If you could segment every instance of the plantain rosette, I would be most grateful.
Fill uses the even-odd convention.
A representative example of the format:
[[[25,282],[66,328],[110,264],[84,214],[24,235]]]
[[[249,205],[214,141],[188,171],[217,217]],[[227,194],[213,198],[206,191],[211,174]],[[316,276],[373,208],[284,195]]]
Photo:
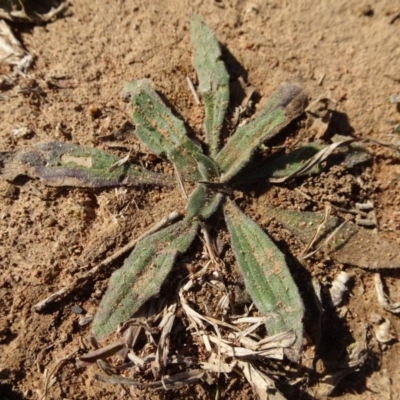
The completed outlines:
[[[108,289],[101,302],[99,311],[94,319],[92,331],[99,339],[112,333],[119,323],[123,323],[143,305],[145,301],[157,293],[179,254],[186,252],[195,237],[200,222],[211,218],[221,207],[231,238],[231,244],[247,290],[260,313],[266,317],[266,326],[269,336],[294,329],[296,340],[290,353],[292,359],[298,359],[303,333],[302,323],[303,313],[303,304],[296,286],[288,269],[284,256],[268,235],[255,223],[248,218],[226,195],[226,191],[218,191],[218,187],[228,187],[235,182],[235,178],[250,162],[257,148],[303,112],[305,103],[305,97],[300,87],[293,84],[282,85],[272,96],[254,120],[237,130],[220,150],[220,134],[229,101],[229,76],[222,60],[220,47],[214,35],[196,14],[191,20],[191,37],[193,48],[193,61],[199,81],[199,88],[205,107],[205,129],[207,145],[205,150],[188,137],[184,124],[165,105],[147,80],[136,80],[125,85],[121,96],[133,104],[133,121],[136,127],[135,134],[152,152],[169,160],[174,166],[182,180],[196,185],[188,201],[187,214],[184,220],[150,236],[140,242],[121,268],[112,275]]]

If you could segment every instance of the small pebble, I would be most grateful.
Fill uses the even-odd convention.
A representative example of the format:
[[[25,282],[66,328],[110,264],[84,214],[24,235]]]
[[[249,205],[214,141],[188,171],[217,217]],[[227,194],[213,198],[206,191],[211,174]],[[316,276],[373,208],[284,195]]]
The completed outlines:
[[[78,322],[78,325],[82,327],[87,325],[92,322],[93,318],[93,316],[91,315],[87,315],[87,316],[80,318]]]
[[[84,311],[83,310],[80,306],[77,305],[75,305],[71,307],[71,312],[76,314],[80,314]]]

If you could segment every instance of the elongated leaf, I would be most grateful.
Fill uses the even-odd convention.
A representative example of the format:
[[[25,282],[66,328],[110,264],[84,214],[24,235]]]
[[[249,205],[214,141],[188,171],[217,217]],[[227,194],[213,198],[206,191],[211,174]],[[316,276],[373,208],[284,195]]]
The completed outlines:
[[[220,130],[222,126],[229,100],[229,75],[221,58],[221,50],[215,35],[201,19],[198,15],[193,15],[191,22],[191,37],[193,52],[193,62],[199,81],[199,90],[203,97],[205,105],[205,126],[207,141],[209,144],[210,153],[213,158],[218,152]]]
[[[297,171],[311,158],[321,150],[323,146],[316,143],[310,143],[306,145],[289,153],[276,158],[276,159],[260,168],[260,173],[269,170],[269,177],[279,178],[289,176]],[[309,174],[316,173],[320,172],[320,167],[316,165],[308,172]]]
[[[322,145],[315,143],[311,143],[294,150],[287,154],[277,155],[273,154],[272,159],[266,158],[258,168],[245,168],[235,177],[234,182],[237,183],[247,183],[269,178],[271,177],[276,178],[284,177],[290,175],[302,167],[306,161],[320,151],[323,147]],[[320,172],[320,168],[317,166],[308,173],[316,173]]]
[[[247,183],[257,181],[261,179],[272,178],[271,181],[282,178],[318,174],[334,165],[341,165],[347,168],[351,168],[360,163],[368,161],[371,157],[369,153],[357,142],[336,149],[334,154],[326,153],[323,166],[317,161],[311,168],[305,169],[304,167],[322,150],[328,147],[316,142],[311,142],[286,154],[280,155],[274,155],[261,162],[258,168],[244,168],[235,178],[235,183]],[[333,143],[340,137],[336,135],[332,139]],[[345,140],[350,138],[341,136],[340,139]]]
[[[313,249],[317,249],[322,245],[320,250],[328,256],[335,262],[349,264],[360,268],[371,269],[383,269],[400,268],[400,248],[398,244],[388,241],[371,231],[356,225],[350,221],[343,224],[344,220],[334,216],[329,215],[325,222],[316,239],[314,244]],[[305,212],[301,212],[289,210],[280,210],[273,208],[267,208],[267,214],[274,218],[306,245],[311,242],[315,235],[319,226],[324,219],[324,213]]]
[[[149,171],[139,166],[127,163],[115,168],[111,168],[119,159],[115,156],[97,149],[59,142],[47,142],[38,144],[31,149],[12,153],[1,153],[0,156],[3,166],[0,170],[0,174],[6,179],[13,180],[20,175],[26,175],[33,178],[40,178],[46,185],[59,187],[64,186],[95,188],[122,186],[130,186],[148,184],[170,186],[175,184],[174,177]]]
[[[224,208],[226,221],[231,237],[232,247],[248,292],[261,314],[267,317],[266,327],[269,335],[273,335],[293,329],[296,335],[296,341],[293,347],[293,352],[286,355],[296,360],[299,353],[302,340],[302,319],[304,310],[302,301],[295,283],[287,267],[284,255],[258,225],[252,221],[236,207],[229,199]]]
[[[93,334],[99,338],[105,337],[115,330],[118,324],[126,321],[150,298],[158,293],[162,284],[170,271],[179,253],[184,253],[194,240],[199,223],[195,221],[182,221],[149,236],[138,243],[136,247],[120,269],[114,272],[111,277],[108,289],[102,299],[99,310],[94,319],[92,330]]]
[[[250,160],[258,146],[278,133],[284,127],[303,112],[306,102],[306,98],[299,86],[292,84],[283,84],[272,96],[261,111],[258,117],[246,125],[238,128],[225,146],[216,157],[216,161],[222,173],[221,182],[227,182],[236,176]]]
[[[218,169],[215,163],[209,158],[202,153],[202,148],[187,137],[185,127],[183,122],[172,114],[171,110],[166,106],[147,80],[137,80],[126,84],[121,94],[122,97],[130,100],[133,105],[133,120],[136,126],[135,133],[143,143],[145,143],[155,154],[164,155],[173,163],[184,178],[196,181],[204,178],[204,171],[208,172],[208,180],[218,176]],[[199,163],[202,168],[203,176],[199,171]]]
[[[198,184],[197,186],[190,196],[189,201],[187,207],[187,215],[185,218],[188,220],[198,217],[205,219],[207,219],[213,215],[216,211],[220,204],[223,197],[222,193],[216,193],[210,190],[203,184]]]

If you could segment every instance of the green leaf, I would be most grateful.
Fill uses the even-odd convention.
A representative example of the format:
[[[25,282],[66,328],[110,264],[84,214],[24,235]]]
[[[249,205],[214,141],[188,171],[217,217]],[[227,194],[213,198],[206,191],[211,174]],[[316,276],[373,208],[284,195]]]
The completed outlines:
[[[194,240],[198,227],[198,221],[182,221],[151,235],[139,242],[122,267],[111,275],[108,289],[103,297],[93,323],[92,330],[95,337],[102,338],[113,332],[119,324],[126,321],[149,299],[158,293],[162,284],[169,273],[178,255],[185,252]]]
[[[166,106],[147,80],[138,80],[125,84],[121,96],[130,100],[133,106],[133,120],[136,126],[135,135],[157,155],[165,155],[176,167],[184,179],[196,181],[205,178],[199,171],[199,164],[203,170],[207,171],[210,179],[219,176],[218,169],[214,161],[203,154],[201,147],[196,144],[187,137],[185,127],[183,122],[172,114],[171,110]]]
[[[193,52],[193,62],[199,81],[199,90],[203,97],[205,105],[205,127],[207,140],[212,158],[217,154],[219,146],[219,136],[229,101],[229,75],[221,58],[221,50],[218,42],[214,34],[201,19],[198,15],[193,15],[191,22],[191,37]]]
[[[189,199],[187,207],[187,215],[184,219],[189,220],[199,217],[203,219],[207,219],[213,215],[216,211],[220,204],[223,197],[222,193],[216,193],[210,190],[203,184],[198,184],[195,189],[192,193]]]
[[[303,172],[296,173],[296,171],[300,171],[307,163],[311,159],[321,150],[325,148],[322,144],[315,142],[311,142],[286,154],[275,154],[266,158],[255,168],[251,166],[242,170],[235,178],[235,183],[247,183],[269,178],[282,178],[290,176],[303,176],[321,173],[324,169],[328,169],[334,165],[342,165],[347,168],[351,168],[360,163],[368,161],[371,157],[369,153],[357,142],[335,149],[335,153],[329,154],[322,165],[319,163]],[[332,139],[332,143],[336,143],[340,140],[346,140],[350,137],[335,135]]]
[[[290,175],[301,168],[304,164],[307,161],[321,150],[324,146],[320,145],[316,143],[310,143],[306,145],[294,150],[289,153],[276,158],[259,169],[259,172],[262,173],[269,174],[266,176],[277,178],[284,177]],[[320,172],[320,168],[316,166],[306,174],[311,174]]]
[[[118,167],[112,168],[120,159],[116,156],[97,149],[59,142],[48,142],[38,144],[33,148],[24,150],[14,153],[3,153],[0,157],[3,161],[4,165],[0,172],[6,179],[13,180],[19,175],[25,175],[35,178],[40,178],[46,185],[59,187],[64,186],[91,188],[98,188],[122,186],[130,186],[148,184],[170,186],[174,185],[175,179],[170,176],[149,171],[141,167],[127,162]]]
[[[293,84],[285,84],[280,86],[268,101],[259,114],[257,118],[246,125],[239,127],[222,150],[216,155],[216,161],[222,173],[220,181],[225,182],[229,181],[233,178],[249,163],[251,158],[258,146],[278,133],[287,125],[301,114],[304,110],[306,102],[306,98],[300,87]]]
[[[228,200],[224,208],[227,225],[231,237],[232,247],[248,292],[261,314],[266,316],[266,326],[269,336],[293,329],[296,334],[296,341],[293,348],[293,354],[286,354],[293,359],[297,359],[301,345],[303,332],[302,321],[304,309],[297,287],[290,273],[285,261],[285,257],[269,237],[265,234],[261,228],[238,209],[232,201]]]
[[[241,171],[237,177],[235,177],[235,183],[247,183],[257,181],[261,179],[272,178],[281,178],[290,175],[301,168],[304,164],[307,161],[321,150],[323,146],[316,143],[310,143],[305,145],[286,154],[277,155],[275,154],[263,161],[259,167],[251,170],[250,167]],[[306,173],[308,174],[315,173],[319,173],[321,169],[317,165],[311,170]]]

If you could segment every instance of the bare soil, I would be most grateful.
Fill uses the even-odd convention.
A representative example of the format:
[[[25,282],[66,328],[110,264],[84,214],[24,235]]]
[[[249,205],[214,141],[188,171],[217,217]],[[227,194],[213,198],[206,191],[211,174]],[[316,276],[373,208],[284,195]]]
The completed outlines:
[[[195,132],[201,131],[202,108],[196,105],[186,82],[186,75],[196,80],[191,61],[189,37],[189,21],[192,13],[199,13],[221,42],[233,85],[241,77],[257,90],[257,98],[264,99],[282,82],[295,79],[330,94],[337,104],[339,118],[334,126],[335,133],[355,135],[390,142],[395,138],[392,127],[400,120],[399,110],[388,100],[392,94],[400,94],[400,52],[399,39],[400,19],[393,18],[400,9],[393,1],[323,1],[237,0],[194,1],[176,0],[154,1],[94,1],[72,0],[65,16],[43,26],[12,25],[26,48],[36,56],[35,64],[26,77],[18,76],[15,87],[2,87],[0,143],[0,151],[24,148],[43,141],[57,140],[101,148],[123,157],[131,146],[141,150],[138,156],[146,166],[163,168],[138,145],[131,132],[123,131],[131,110],[118,96],[124,82],[147,77]],[[173,210],[184,213],[185,206],[178,189],[151,188],[86,191],[74,188],[57,189],[45,187],[38,181],[27,181],[16,185],[0,181],[0,399],[39,399],[45,385],[45,371],[52,371],[62,358],[74,353],[83,354],[81,339],[89,334],[90,326],[81,327],[76,323],[81,316],[71,311],[72,306],[79,305],[85,314],[94,314],[107,285],[109,274],[123,263],[121,259],[96,279],[39,315],[30,309],[34,304],[73,280],[74,276],[105,258]],[[342,207],[352,208],[355,202],[373,201],[376,207],[381,236],[400,244],[400,160],[394,151],[371,146],[372,161],[347,172],[339,167],[317,178],[302,181],[302,187],[315,201],[309,202],[290,187],[281,190],[261,184],[252,188],[250,197],[241,203],[249,216],[270,232],[276,241],[295,256],[302,250],[290,234],[268,218],[264,205],[269,204],[296,209],[323,210],[324,202],[329,200]],[[317,366],[318,372],[335,373],[350,343],[360,340],[365,324],[374,312],[390,320],[393,334],[400,331],[400,321],[395,315],[385,312],[377,302],[371,272],[321,261],[315,258],[304,264],[305,271],[293,273],[301,286],[313,277],[328,285],[343,268],[354,276],[351,292],[344,307],[330,312],[324,326],[323,360]],[[400,348],[397,342],[382,347],[370,337],[369,356],[365,365],[342,381],[334,395],[344,399],[400,399]],[[98,367],[78,368],[73,357],[59,369],[56,383],[48,389],[47,399],[116,399],[121,397],[121,387],[99,382],[92,378]],[[215,386],[201,383],[177,391],[163,392],[142,392],[126,388],[133,398],[165,399],[177,397],[202,399],[215,398]],[[220,380],[220,398],[250,399],[256,396],[244,379],[234,375]],[[383,272],[390,297],[400,299],[399,272]],[[307,331],[301,368],[311,368],[311,362],[307,357],[315,346],[312,333]],[[313,398],[307,391],[308,382],[302,382],[288,398]],[[237,280],[228,250],[226,279]],[[189,258],[173,272],[179,277],[188,273]],[[41,90],[18,93],[18,88],[32,87],[33,81]],[[304,127],[299,134],[313,136]],[[17,134],[19,128],[28,128],[23,135]],[[300,292],[307,298],[307,290],[303,285]],[[198,245],[195,260],[201,262]],[[315,318],[309,310],[307,321]]]

